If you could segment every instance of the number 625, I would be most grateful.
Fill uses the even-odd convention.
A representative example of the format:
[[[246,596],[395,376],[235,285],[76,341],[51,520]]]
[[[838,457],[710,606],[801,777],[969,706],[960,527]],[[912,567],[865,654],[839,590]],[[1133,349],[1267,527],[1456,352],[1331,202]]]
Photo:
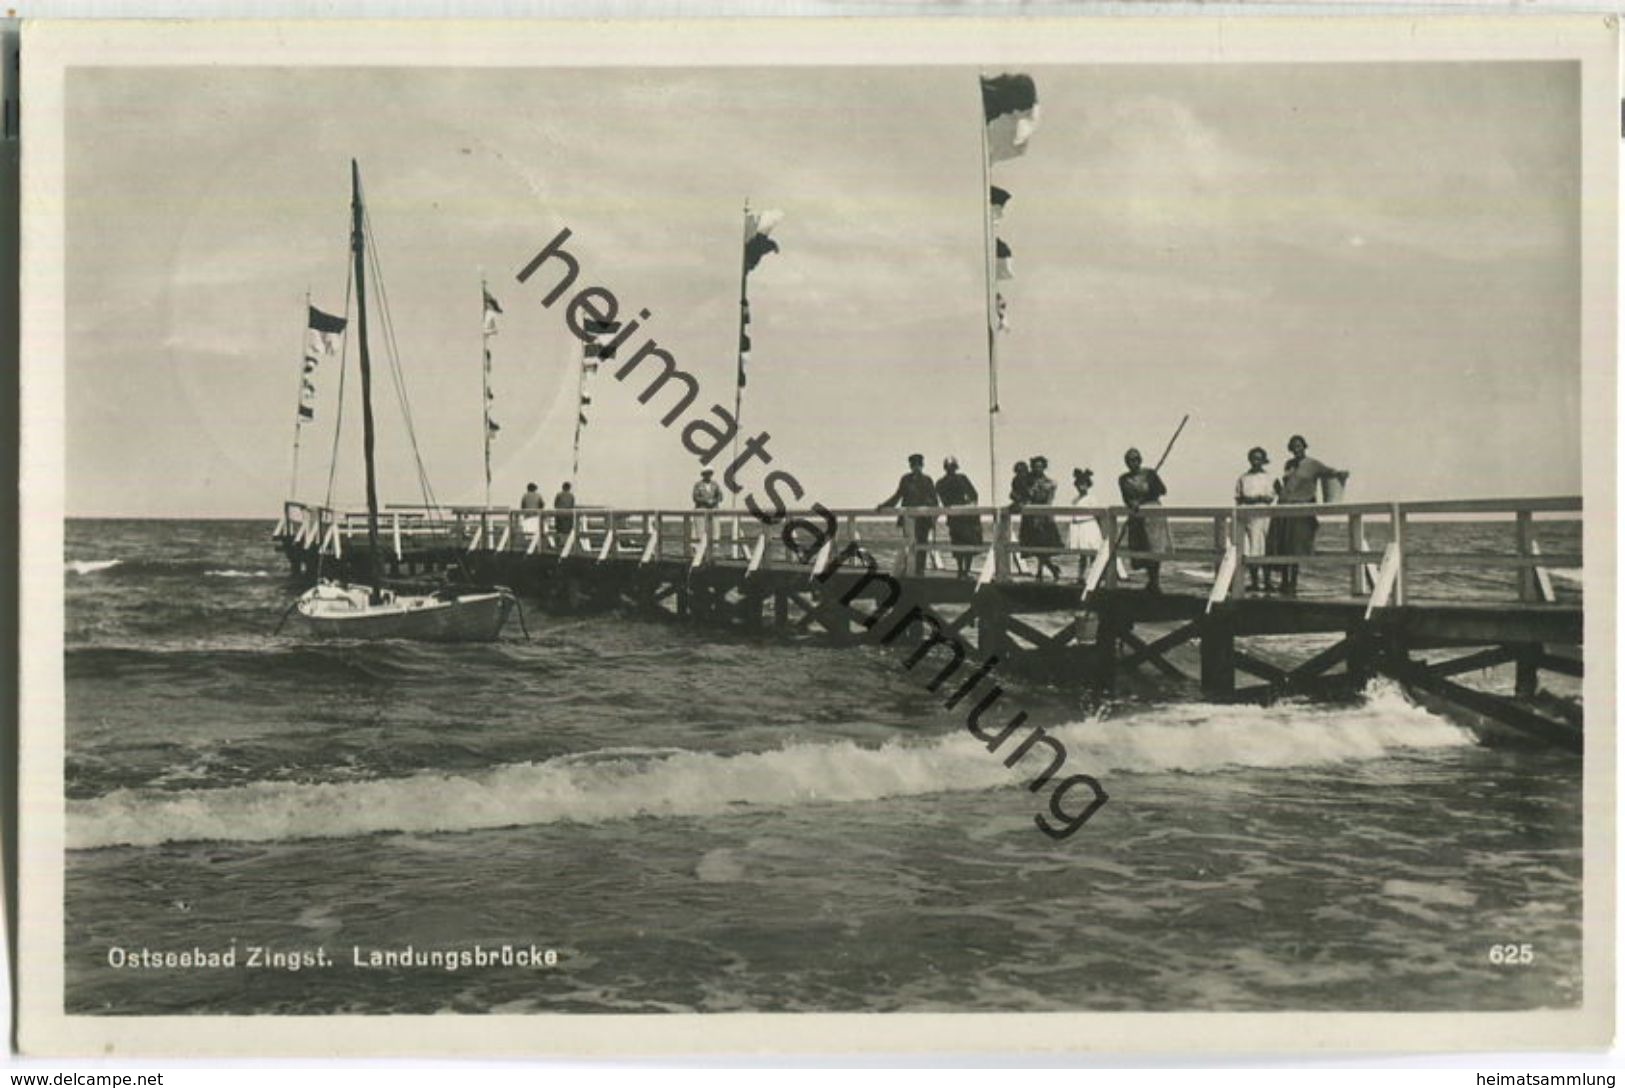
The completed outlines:
[[[1489,959],[1492,964],[1499,965],[1526,965],[1534,963],[1534,954],[1533,945],[1525,943],[1523,944],[1498,944],[1492,945],[1489,951]]]

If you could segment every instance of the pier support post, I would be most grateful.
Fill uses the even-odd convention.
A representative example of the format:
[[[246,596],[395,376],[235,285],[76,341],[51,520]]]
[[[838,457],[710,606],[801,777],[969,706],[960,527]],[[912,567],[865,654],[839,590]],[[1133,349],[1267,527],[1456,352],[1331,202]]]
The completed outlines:
[[[1361,688],[1375,675],[1378,652],[1376,641],[1368,627],[1362,625],[1349,630],[1347,634],[1349,645],[1346,667],[1351,682]]]
[[[738,605],[739,612],[742,624],[747,630],[759,630],[763,625],[763,608],[764,598],[762,594],[744,591]]]
[[[1514,691],[1516,696],[1527,698],[1535,696],[1539,687],[1539,662],[1544,648],[1538,643],[1520,645],[1516,659]]]
[[[1200,636],[1201,688],[1204,697],[1216,701],[1226,701],[1233,696],[1235,689],[1235,618],[1232,610],[1222,607],[1207,615],[1202,621]]]
[[[976,603],[977,647],[978,653],[985,658],[997,655],[1008,657],[1011,651],[1008,629],[1008,612],[1004,602],[995,591],[989,589],[982,594],[982,599]]]
[[[1092,670],[1097,684],[1102,691],[1109,692],[1115,689],[1119,652],[1119,643],[1124,632],[1131,627],[1117,609],[1109,603],[1101,608],[1093,651]]]

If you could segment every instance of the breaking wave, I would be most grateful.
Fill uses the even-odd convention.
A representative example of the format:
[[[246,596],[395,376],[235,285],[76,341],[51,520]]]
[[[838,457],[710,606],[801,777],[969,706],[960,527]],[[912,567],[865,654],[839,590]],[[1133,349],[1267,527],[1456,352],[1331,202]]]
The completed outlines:
[[[122,560],[116,558],[104,560],[66,560],[66,570],[70,573],[84,575],[106,570],[121,564]]]
[[[193,577],[198,576],[232,578],[272,578],[276,572],[268,569],[245,569],[228,566],[217,559],[155,559],[141,558],[129,559],[114,558],[110,559],[70,559],[65,562],[66,572],[81,575],[116,571],[115,577],[122,579],[139,579],[143,577]]]
[[[425,773],[399,778],[323,783],[264,782],[215,790],[119,790],[98,798],[69,803],[69,844],[76,849],[217,840],[262,842],[400,832],[452,832],[564,822],[594,823],[640,817],[705,817],[753,806],[781,808],[998,788],[1026,780],[1022,764],[1009,771],[970,734],[958,731],[929,741],[865,747],[852,742],[791,744],[776,750],[727,755],[672,749],[609,749],[538,762],[513,763],[469,774]],[[1115,718],[1072,722],[1049,730],[1070,749],[1066,773],[1219,773],[1228,768],[1312,766],[1382,758],[1406,750],[1470,746],[1467,732],[1407,702],[1396,688],[1376,684],[1359,706],[1332,708],[1287,704],[1269,708],[1191,704],[1150,708]]]

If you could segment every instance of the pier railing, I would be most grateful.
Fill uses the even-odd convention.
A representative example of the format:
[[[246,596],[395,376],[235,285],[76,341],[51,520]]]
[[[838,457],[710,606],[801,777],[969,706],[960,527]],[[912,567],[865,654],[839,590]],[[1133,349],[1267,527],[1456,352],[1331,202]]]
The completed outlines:
[[[1372,608],[1463,595],[1541,604],[1581,592],[1580,497],[1556,497],[1378,503],[1171,507],[1081,506],[975,507],[791,511],[771,527],[744,511],[579,507],[569,511],[471,507],[387,507],[380,515],[380,545],[398,560],[433,549],[634,562],[683,562],[694,568],[743,564],[748,572],[801,568],[817,575],[856,544],[894,575],[973,578],[978,585],[1048,579],[1078,586],[1084,594],[1141,584],[1147,564],[1159,565],[1164,592],[1206,592],[1211,605],[1246,595],[1253,576],[1295,568],[1300,595],[1368,600]],[[366,514],[287,502],[274,536],[283,546],[337,556],[367,540]],[[1281,554],[1249,545],[1248,525],[1263,519],[1276,525],[1270,539],[1289,537],[1286,522],[1313,518],[1314,527],[1295,536],[1312,542],[1309,554]]]

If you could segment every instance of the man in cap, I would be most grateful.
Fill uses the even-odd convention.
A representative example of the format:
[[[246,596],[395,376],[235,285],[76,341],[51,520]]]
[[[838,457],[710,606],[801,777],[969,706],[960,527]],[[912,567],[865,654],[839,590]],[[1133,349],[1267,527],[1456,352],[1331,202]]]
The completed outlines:
[[[935,484],[923,470],[925,459],[922,454],[916,453],[909,456],[909,472],[902,476],[894,493],[876,508],[900,507],[904,509],[927,507],[935,508],[941,505]],[[913,525],[913,536],[916,546],[914,574],[919,575],[924,573],[926,558],[929,549],[917,545],[928,545],[933,535],[935,516],[908,516]],[[899,518],[899,524],[903,524],[904,518]]]
[[[692,487],[692,499],[695,510],[712,511],[719,507],[722,499],[721,487],[713,479],[714,473],[712,469],[707,468],[702,470],[700,479]],[[712,518],[709,514],[702,519],[694,519],[691,535],[694,539],[699,539],[702,528],[706,537],[714,536],[715,530]]]
[[[712,469],[707,468],[701,471],[701,479],[693,485],[692,496],[694,508],[704,510],[713,510],[718,508],[722,500],[722,492],[720,487],[713,479],[714,473]]]

